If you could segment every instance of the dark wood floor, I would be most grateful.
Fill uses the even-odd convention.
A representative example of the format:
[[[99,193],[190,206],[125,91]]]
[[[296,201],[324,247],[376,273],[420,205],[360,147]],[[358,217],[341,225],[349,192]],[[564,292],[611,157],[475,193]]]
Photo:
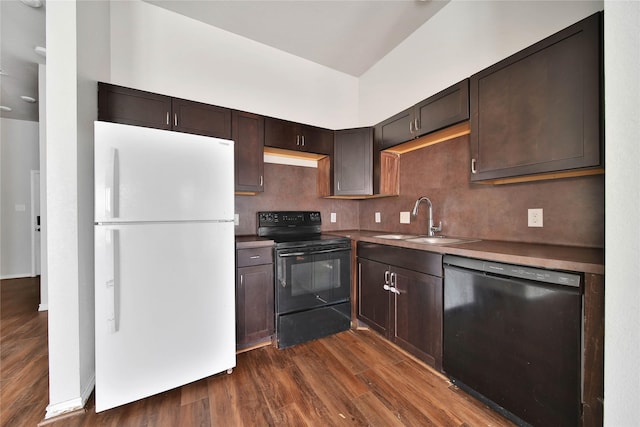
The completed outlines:
[[[91,399],[85,412],[46,423],[54,427],[109,426],[257,426],[280,425],[304,426],[359,425],[384,426],[504,426],[512,424],[453,386],[442,376],[369,331],[350,331],[280,351],[270,346],[237,355],[237,366],[231,375],[221,374],[124,406],[96,414]],[[38,282],[33,279],[1,281],[1,337],[0,420],[2,426],[34,426],[43,420],[48,399],[47,324],[46,313],[38,313]]]

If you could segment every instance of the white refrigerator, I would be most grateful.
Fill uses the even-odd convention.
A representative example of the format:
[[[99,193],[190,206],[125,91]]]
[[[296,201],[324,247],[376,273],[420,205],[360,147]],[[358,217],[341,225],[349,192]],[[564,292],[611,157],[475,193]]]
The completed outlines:
[[[233,141],[154,129],[95,121],[95,296],[96,384],[95,393],[96,413],[171,389],[224,371],[231,372],[235,365],[234,180]]]

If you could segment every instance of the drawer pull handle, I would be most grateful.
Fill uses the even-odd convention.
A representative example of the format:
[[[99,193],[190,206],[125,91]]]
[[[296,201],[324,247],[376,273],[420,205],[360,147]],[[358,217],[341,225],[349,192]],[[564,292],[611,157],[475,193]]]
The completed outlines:
[[[255,256],[251,256],[250,259],[259,259],[260,257],[260,255],[253,255]]]

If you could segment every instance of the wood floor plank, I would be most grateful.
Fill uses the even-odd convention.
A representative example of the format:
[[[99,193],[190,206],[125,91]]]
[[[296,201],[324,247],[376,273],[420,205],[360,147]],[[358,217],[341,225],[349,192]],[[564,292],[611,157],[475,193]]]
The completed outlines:
[[[393,411],[386,407],[382,401],[376,397],[373,392],[368,392],[356,398],[354,402],[361,412],[365,414],[369,425],[374,426],[387,426],[391,427],[396,426],[402,426],[404,425],[398,418]]]
[[[435,423],[406,398],[406,388],[399,381],[389,380],[389,376],[377,370],[369,370],[359,374],[357,376],[367,383],[376,397],[383,403],[386,408],[393,412],[395,416],[403,425],[412,426],[422,426],[433,425]]]
[[[250,370],[247,366],[237,366],[231,375],[223,374],[212,377],[208,383],[212,425],[226,426],[232,425],[272,425],[272,418],[267,403],[257,384],[252,378]]]
[[[209,405],[208,399],[202,399],[183,405],[181,405],[179,411],[179,417],[178,426],[201,427],[208,427],[211,425]]]
[[[354,373],[362,372],[380,364],[394,363],[405,358],[404,355],[393,347],[388,345],[380,346],[381,340],[379,336],[374,336],[375,332],[369,331],[347,331],[347,332],[328,337],[326,338],[327,344],[339,359],[346,356],[350,357],[349,362],[351,365],[350,369]],[[373,337],[373,342],[369,337]]]
[[[199,401],[204,399],[208,399],[208,383],[206,379],[198,381],[185,385],[180,388],[181,395],[181,399],[180,404],[185,405]]]
[[[327,372],[331,372],[322,358],[315,357],[314,353],[307,356],[298,358],[295,361],[306,382],[318,398],[326,407],[326,418],[328,423],[338,425],[342,423],[347,422],[352,425],[367,425],[366,418],[359,410],[353,401],[353,396],[345,385],[342,376],[327,375]]]

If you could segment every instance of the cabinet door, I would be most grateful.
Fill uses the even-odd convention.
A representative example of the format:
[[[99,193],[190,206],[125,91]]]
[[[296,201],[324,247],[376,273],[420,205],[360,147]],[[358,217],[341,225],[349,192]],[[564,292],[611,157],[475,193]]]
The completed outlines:
[[[238,273],[236,291],[236,305],[237,309],[236,320],[237,347],[241,348],[268,338],[274,333],[274,320],[275,316],[274,299],[273,264],[268,264],[238,268]]]
[[[417,104],[415,107],[416,127],[415,136],[421,136],[469,119],[469,82],[466,78],[465,80],[442,91]]]
[[[396,290],[393,294],[393,300],[392,315],[395,321],[392,332],[392,340],[401,347],[428,363],[440,369],[441,365],[442,343],[442,279],[437,277],[409,270],[393,267],[391,281]]]
[[[171,98],[166,96],[134,89],[127,88],[99,82],[98,87],[98,120],[103,121],[168,130],[171,129]]]
[[[265,119],[265,138],[264,145],[266,146],[291,150],[298,150],[300,145],[300,139],[299,125],[295,123],[267,117]]]
[[[201,103],[182,99],[172,98],[172,105],[173,116],[172,129],[176,131],[227,139],[231,139],[231,110],[226,108]]]
[[[374,330],[387,337],[389,326],[389,291],[384,289],[385,283],[385,278],[389,276],[388,273],[389,269],[387,265],[370,260],[359,258],[358,300],[358,310],[357,317]]]
[[[300,132],[301,138],[301,143],[299,147],[302,151],[313,153],[329,155],[333,154],[334,136],[334,132],[330,130],[307,125],[303,125]]]
[[[471,106],[471,132],[470,143],[473,166],[471,180],[476,181],[600,166],[601,162],[602,130],[601,100],[602,54],[601,21],[602,15],[598,13],[518,53],[471,77],[470,82]]]
[[[397,114],[375,126],[375,132],[376,148],[380,151],[410,140],[414,138],[413,130],[414,106]]]
[[[264,177],[264,117],[246,112],[232,111],[232,138],[235,144],[235,190],[239,192],[245,191],[250,192],[262,192],[264,188],[263,175]]]
[[[372,128],[361,128],[357,129],[352,129],[336,131],[335,135],[334,152],[334,195],[369,195],[373,194],[373,164],[373,133]]]

